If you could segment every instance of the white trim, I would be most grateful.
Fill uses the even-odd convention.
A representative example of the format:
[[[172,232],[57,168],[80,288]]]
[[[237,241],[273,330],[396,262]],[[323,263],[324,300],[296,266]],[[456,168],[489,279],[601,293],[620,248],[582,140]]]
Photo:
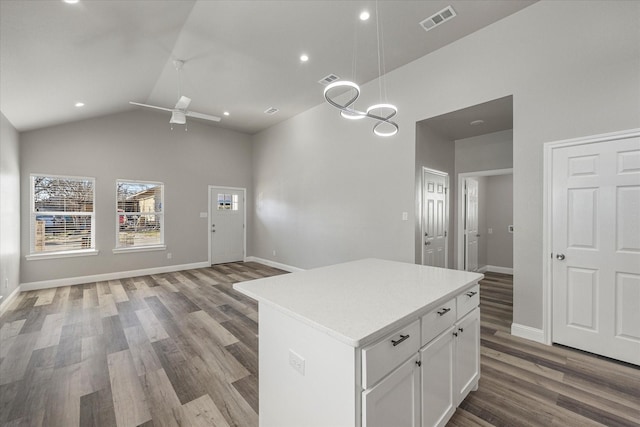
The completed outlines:
[[[103,281],[114,280],[156,274],[202,268],[206,268],[210,266],[207,262],[200,262],[188,264],[167,266],[136,270],[107,273],[87,276],[83,276],[24,283],[20,285],[21,291],[28,291],[52,288]]]
[[[424,207],[425,199],[424,195],[425,189],[425,173],[441,176],[445,178],[445,231],[446,235],[445,244],[445,268],[448,268],[449,264],[448,254],[449,250],[450,228],[449,214],[450,212],[450,199],[451,195],[450,186],[450,178],[448,173],[441,171],[429,168],[423,166],[422,168],[420,201],[420,214],[419,219],[420,223],[421,253],[421,259],[420,264],[422,265],[424,261],[424,255],[425,245],[423,244],[424,240]]]
[[[162,251],[167,249],[167,245],[151,245],[147,246],[143,246],[123,247],[111,249],[114,254],[129,253],[141,252],[158,251]]]
[[[266,265],[272,267],[284,270],[290,272],[295,272],[304,271],[305,269],[300,268],[280,263],[266,259],[261,258],[252,256],[248,256],[250,257],[246,257],[245,262],[254,262]]]
[[[457,176],[457,182],[458,186],[457,191],[457,237],[456,241],[457,245],[457,260],[455,268],[459,270],[464,270],[464,248],[465,244],[464,221],[465,210],[463,209],[464,205],[464,185],[466,177],[479,177],[505,175],[513,174],[513,168],[508,168],[506,169],[501,169],[480,171],[460,173]]]
[[[522,338],[541,343],[546,344],[544,331],[540,329],[514,323],[512,323],[511,328],[511,335]]]
[[[84,250],[80,250],[57,252],[48,252],[29,254],[25,256],[25,259],[30,261],[37,260],[51,259],[64,258],[79,257],[88,256],[94,256],[99,254],[99,250],[93,249],[86,249]]]
[[[5,309],[6,310],[19,294],[21,291],[21,286],[17,286],[7,297],[1,304],[0,302],[0,315],[4,314]]]
[[[213,188],[226,189],[236,191],[242,191],[243,193],[243,242],[243,256],[246,257],[247,249],[246,251],[247,243],[247,192],[246,188],[240,187],[219,186],[215,185],[208,185],[208,218],[206,224],[206,230],[208,237],[208,259],[209,265],[212,265],[211,241],[212,235],[211,228],[212,214],[212,202],[211,191]]]
[[[543,243],[543,267],[543,293],[542,297],[543,303],[542,311],[543,315],[543,326],[542,330],[544,337],[543,343],[552,344],[552,271],[551,254],[553,251],[553,231],[552,222],[553,206],[552,201],[553,193],[552,189],[553,181],[552,173],[553,167],[553,153],[555,149],[588,144],[638,137],[640,136],[640,128],[636,128],[627,130],[583,137],[544,143],[543,148]]]

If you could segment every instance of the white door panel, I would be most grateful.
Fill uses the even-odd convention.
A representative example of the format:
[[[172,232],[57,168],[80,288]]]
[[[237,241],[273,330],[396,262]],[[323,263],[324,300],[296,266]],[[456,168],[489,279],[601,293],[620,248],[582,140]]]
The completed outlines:
[[[211,263],[215,264],[239,261],[244,261],[245,223],[245,211],[244,190],[222,187],[210,187],[210,196],[211,204],[210,209],[211,215],[210,222],[211,244]]]
[[[448,263],[447,257],[448,239],[448,225],[447,210],[448,196],[447,192],[448,182],[448,175],[443,173],[434,173],[424,170],[423,175],[423,241],[422,264],[432,266],[446,268]]]
[[[465,205],[465,211],[466,215],[465,222],[465,270],[470,271],[477,271],[478,267],[478,240],[479,236],[478,223],[478,180],[471,178],[466,178],[465,186],[466,190]]]
[[[553,200],[552,206],[553,246],[552,288],[553,310],[553,341],[635,364],[640,364],[640,137],[554,149],[552,170]]]

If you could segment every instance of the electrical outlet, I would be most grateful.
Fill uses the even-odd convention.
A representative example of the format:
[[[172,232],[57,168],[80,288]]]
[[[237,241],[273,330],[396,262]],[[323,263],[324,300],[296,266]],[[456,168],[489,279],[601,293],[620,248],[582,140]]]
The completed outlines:
[[[493,234],[493,229],[492,228],[488,228],[488,234]]]
[[[408,212],[402,212],[402,219],[403,221],[407,221],[408,219]]]
[[[167,259],[172,259],[172,253],[167,253]]]
[[[273,253],[274,258],[276,255],[276,251],[274,248]]]
[[[294,352],[293,350],[289,349],[289,362],[290,366],[302,375],[304,376],[305,374],[305,359],[301,356]]]

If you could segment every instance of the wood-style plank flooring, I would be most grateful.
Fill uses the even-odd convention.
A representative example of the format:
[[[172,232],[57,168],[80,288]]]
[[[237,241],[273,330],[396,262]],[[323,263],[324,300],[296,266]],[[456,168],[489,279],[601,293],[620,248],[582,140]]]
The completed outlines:
[[[21,293],[0,319],[0,426],[232,426],[257,427],[258,395],[258,331],[256,302],[232,290],[234,282],[285,273],[256,263],[233,263],[208,268]],[[450,426],[640,426],[640,369],[563,347],[543,345],[509,336],[512,312],[512,276],[488,273],[481,284],[482,372],[479,390],[470,394],[450,421]]]

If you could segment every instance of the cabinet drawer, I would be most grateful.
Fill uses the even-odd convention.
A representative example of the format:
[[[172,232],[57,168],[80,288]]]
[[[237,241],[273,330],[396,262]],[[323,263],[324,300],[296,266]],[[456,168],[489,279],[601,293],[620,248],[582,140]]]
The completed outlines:
[[[386,375],[392,371],[420,348],[420,320],[417,320],[412,323],[390,334],[376,343],[362,349],[362,380],[364,389],[370,388]]]
[[[459,319],[463,317],[472,310],[479,305],[479,285],[476,285],[468,290],[457,296],[457,318]]]
[[[456,312],[456,299],[454,298],[439,306],[422,317],[422,337],[421,346],[425,345],[442,332],[454,324],[457,318]]]

